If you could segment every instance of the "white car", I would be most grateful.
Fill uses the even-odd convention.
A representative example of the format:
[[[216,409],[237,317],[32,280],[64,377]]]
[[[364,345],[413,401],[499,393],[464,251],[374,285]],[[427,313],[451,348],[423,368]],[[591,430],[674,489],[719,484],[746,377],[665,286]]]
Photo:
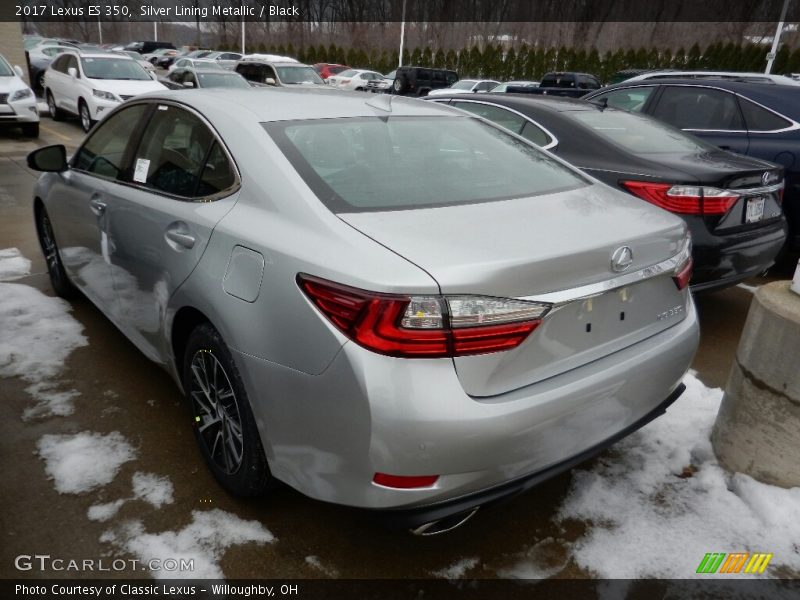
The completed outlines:
[[[39,42],[27,50],[30,60],[45,58],[46,57],[51,58],[57,54],[66,50],[71,50],[78,51],[77,45],[71,43],[49,39],[44,39]]]
[[[339,89],[350,91],[365,91],[368,81],[383,80],[383,75],[377,72],[373,71],[357,69],[350,69],[328,77],[326,82],[330,85]]]
[[[176,69],[187,68],[204,69],[216,69],[220,70],[225,69],[218,61],[201,58],[192,58],[184,57],[178,59],[169,66],[168,73],[172,72]]]
[[[428,94],[430,96],[445,96],[454,94],[487,92],[499,84],[500,82],[492,80],[461,79],[450,87],[431,90]]]
[[[21,127],[25,135],[32,137],[39,137],[39,114],[37,108],[36,98],[32,90],[22,79],[23,71],[19,66],[12,67],[2,55],[0,55],[0,125],[17,125]]]
[[[147,92],[164,90],[165,86],[158,82],[133,59],[115,54],[80,54],[66,51],[52,62],[45,73],[45,96],[51,116],[55,120],[61,120],[66,113],[79,115],[83,130],[88,132],[96,121],[100,120],[120,103],[130,98]]]
[[[220,66],[231,71],[235,68],[237,61],[241,60],[243,56],[241,53],[231,52],[214,51],[202,57],[204,60],[208,60],[216,62]]]

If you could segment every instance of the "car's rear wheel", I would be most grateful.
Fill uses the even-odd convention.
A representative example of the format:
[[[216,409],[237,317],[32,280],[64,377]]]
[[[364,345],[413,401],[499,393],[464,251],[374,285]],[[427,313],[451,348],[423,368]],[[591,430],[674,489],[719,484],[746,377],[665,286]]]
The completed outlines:
[[[94,123],[91,116],[88,106],[84,100],[79,100],[79,116],[82,128],[84,132],[88,133],[91,129]]]
[[[193,420],[194,432],[202,453],[215,478],[227,491],[240,496],[254,496],[263,493],[273,481],[269,469],[259,434],[241,377],[230,352],[217,330],[208,323],[199,326],[190,334],[184,357],[183,374],[184,387]]]
[[[57,107],[52,92],[48,89],[46,96],[48,108],[51,118],[55,121],[60,121],[64,119],[63,111]]]
[[[49,217],[45,208],[41,206],[36,209],[36,225],[39,241],[45,260],[52,287],[55,293],[62,298],[69,299],[74,298],[77,294],[77,290],[70,281],[63,266]]]
[[[393,89],[395,93],[400,94],[405,93],[408,87],[407,81],[405,77],[399,74],[394,81],[392,85],[392,89]]]

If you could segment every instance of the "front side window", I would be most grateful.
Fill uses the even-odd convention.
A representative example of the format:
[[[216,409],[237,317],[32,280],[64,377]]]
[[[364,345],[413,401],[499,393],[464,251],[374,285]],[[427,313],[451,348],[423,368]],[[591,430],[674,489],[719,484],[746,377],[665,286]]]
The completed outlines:
[[[323,203],[331,210],[338,213],[393,210],[445,206],[531,197],[589,185],[581,175],[553,160],[534,147],[497,128],[470,117],[433,117],[346,118],[268,123],[264,126],[300,175]]]
[[[628,88],[613,90],[593,97],[591,101],[596,102],[606,99],[607,106],[635,112],[641,112],[648,99],[656,88],[655,86]]]
[[[132,173],[133,182],[158,192],[189,199],[203,197],[219,191],[219,186],[230,181],[231,167],[221,148],[215,155],[213,147],[217,143],[211,131],[197,116],[183,109],[169,105],[158,105],[144,132],[142,140],[133,158]]]
[[[733,94],[720,90],[693,86],[687,87],[670,86],[665,89],[653,113],[655,117],[681,129],[700,130],[741,131],[745,128],[736,99]]]
[[[73,161],[72,167],[101,177],[116,180],[122,177],[123,162],[126,148],[148,107],[142,103],[122,110],[106,119],[99,124],[86,142],[77,153]]]

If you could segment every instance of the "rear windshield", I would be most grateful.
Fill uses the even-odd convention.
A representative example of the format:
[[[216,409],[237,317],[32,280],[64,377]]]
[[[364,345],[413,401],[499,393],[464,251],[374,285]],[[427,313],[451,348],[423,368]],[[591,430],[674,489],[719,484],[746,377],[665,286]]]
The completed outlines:
[[[208,88],[219,87],[240,88],[248,89],[252,86],[239,74],[230,72],[198,71],[196,75],[200,82],[202,88]]]
[[[571,117],[589,127],[596,133],[611,142],[635,154],[695,153],[708,152],[716,148],[650,117],[636,113],[611,110],[592,110],[561,113]]]
[[[535,196],[579,187],[589,184],[580,175],[550,158],[539,150],[497,128],[471,117],[363,117],[268,123],[263,125],[301,176],[324,204],[336,213],[396,210],[455,205]]]
[[[283,84],[301,84],[305,83],[324,84],[324,82],[312,67],[304,66],[292,66],[288,67],[277,67],[278,76]]]

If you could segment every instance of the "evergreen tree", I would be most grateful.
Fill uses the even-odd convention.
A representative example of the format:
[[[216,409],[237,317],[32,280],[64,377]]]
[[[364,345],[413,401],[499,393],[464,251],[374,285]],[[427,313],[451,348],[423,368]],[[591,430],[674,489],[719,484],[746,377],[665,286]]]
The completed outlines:
[[[458,59],[457,55],[455,51],[451,49],[446,54],[444,63],[444,67],[451,70],[456,70],[458,63]]]
[[[448,68],[447,63],[447,59],[445,54],[442,48],[439,48],[436,52],[433,61],[433,66],[436,68]]]
[[[699,46],[696,42],[690,49],[687,56],[686,65],[686,70],[694,70],[698,69],[701,64],[702,56]]]
[[[503,60],[503,67],[500,76],[502,81],[512,80],[516,78],[517,58],[517,53],[512,46],[506,54]]]
[[[417,46],[412,52],[410,58],[410,65],[415,66],[420,66],[421,60],[421,56],[422,52]]]

